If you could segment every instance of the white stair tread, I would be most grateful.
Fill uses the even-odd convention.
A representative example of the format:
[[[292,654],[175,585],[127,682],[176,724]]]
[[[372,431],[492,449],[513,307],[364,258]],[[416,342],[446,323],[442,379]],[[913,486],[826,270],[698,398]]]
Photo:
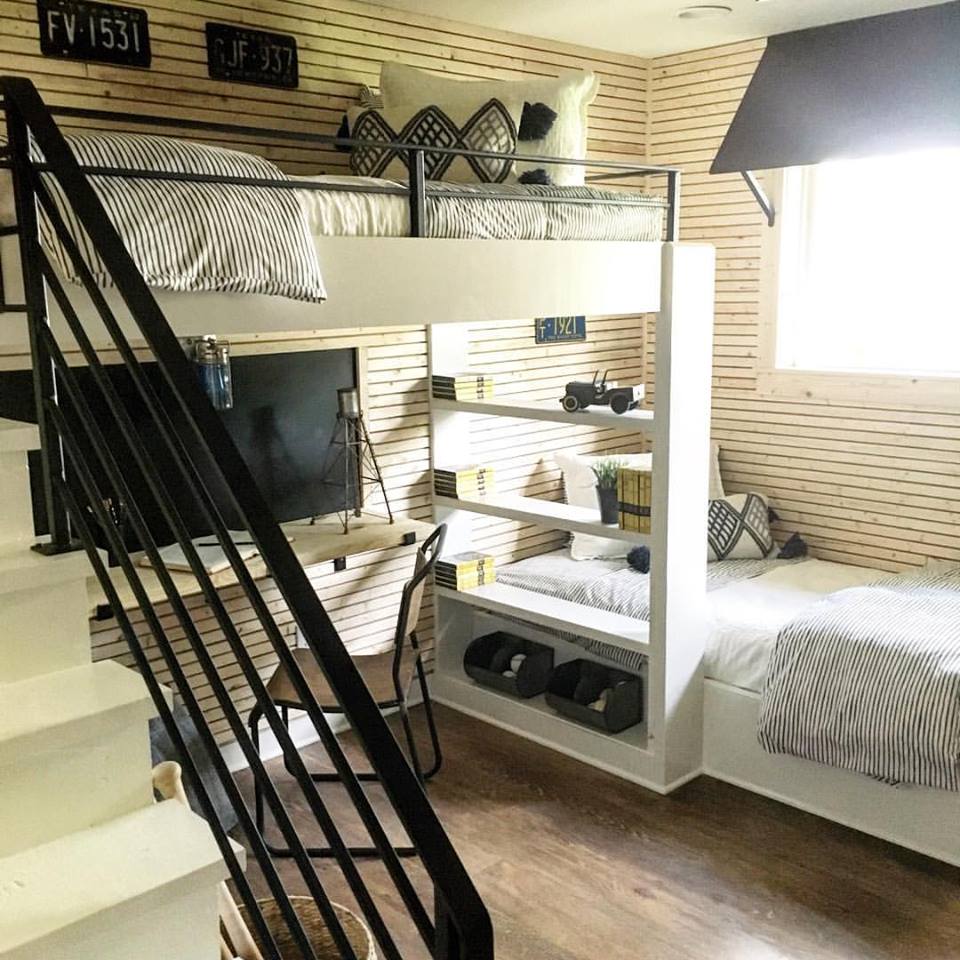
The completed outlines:
[[[112,724],[119,713],[127,713],[129,719],[150,719],[156,712],[143,680],[137,673],[111,661],[103,661],[37,676],[0,686],[0,763],[17,758],[29,746],[24,742],[30,738],[48,737],[52,731],[58,731],[58,743],[64,745],[75,737],[90,737],[89,725],[77,726],[82,720]],[[43,642],[41,632],[37,642]]]
[[[58,931],[146,895],[189,880],[192,885],[214,885],[228,874],[207,823],[175,800],[153,805],[103,825],[79,832],[0,860],[0,955],[38,941]]]
[[[0,419],[0,453],[35,450],[40,448],[39,432],[36,425],[5,419]]]
[[[38,587],[51,587],[67,581],[90,578],[92,571],[86,553],[82,551],[75,551],[54,556],[44,556],[31,549],[28,544],[21,543],[0,549],[0,594]]]

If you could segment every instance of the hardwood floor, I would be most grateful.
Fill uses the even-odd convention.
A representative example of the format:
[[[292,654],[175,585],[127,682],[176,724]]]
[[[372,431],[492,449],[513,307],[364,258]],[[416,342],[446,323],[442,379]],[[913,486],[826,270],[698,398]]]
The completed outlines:
[[[437,708],[446,763],[428,791],[491,912],[496,930],[498,960],[853,960],[944,960],[960,956],[960,871],[708,778],[701,778],[665,798],[455,712]],[[399,898],[379,863],[367,861],[361,869],[395,931],[401,929]],[[321,787],[350,841],[364,842],[364,834],[348,811],[340,786]],[[335,866],[323,862],[320,875],[336,900],[352,902]],[[426,956],[411,930],[398,939],[405,958]],[[293,891],[303,888],[292,861],[282,867]],[[296,813],[308,839],[320,842],[308,814]],[[420,875],[417,884],[425,893],[430,887]],[[320,753],[307,749],[315,764]]]

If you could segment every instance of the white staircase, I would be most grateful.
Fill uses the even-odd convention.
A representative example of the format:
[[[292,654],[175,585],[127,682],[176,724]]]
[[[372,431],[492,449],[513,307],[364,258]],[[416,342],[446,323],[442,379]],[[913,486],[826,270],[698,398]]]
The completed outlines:
[[[217,886],[228,874],[207,824],[174,801],[154,804],[147,721],[155,712],[141,677],[113,662],[91,663],[86,580],[91,570],[82,552],[46,559],[30,549],[33,539],[26,452],[39,446],[36,428],[0,420],[0,960],[218,960]]]

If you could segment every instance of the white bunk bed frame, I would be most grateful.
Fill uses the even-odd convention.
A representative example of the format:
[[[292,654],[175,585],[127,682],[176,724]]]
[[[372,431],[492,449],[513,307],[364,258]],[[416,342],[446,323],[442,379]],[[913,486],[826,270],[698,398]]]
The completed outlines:
[[[435,589],[438,652],[433,687],[438,701],[664,794],[703,773],[960,866],[959,796],[943,791],[892,787],[805,761],[766,754],[755,740],[758,695],[702,677],[706,624],[704,574],[714,276],[713,247],[676,241],[679,173],[664,167],[650,170],[672,173],[666,242],[486,240],[327,237],[318,244],[330,299],[320,306],[257,295],[153,292],[177,335],[259,333],[419,325],[429,327],[430,373],[457,371],[468,367],[466,325],[498,320],[575,314],[598,315],[657,313],[655,408],[618,417],[600,409],[569,415],[557,408],[512,402],[462,403],[431,398],[431,446],[434,465],[470,459],[470,420],[479,415],[608,427],[650,439],[654,456],[653,531],[647,538],[601,526],[598,514],[543,500],[503,495],[475,503],[434,496],[435,519],[449,524],[448,553],[472,548],[471,517],[482,514],[535,523],[547,528],[622,537],[652,547],[649,624],[497,583],[464,593]],[[465,644],[506,621],[512,630],[554,645],[558,661],[592,655],[549,632],[562,630],[647,654],[645,724],[618,735],[602,734],[554,714],[542,702],[514,700],[471,683],[462,672]],[[4,323],[0,327],[0,353],[29,353],[26,323],[15,321],[22,292],[16,237],[0,235]],[[62,344],[71,340],[53,302],[49,314]],[[106,300],[122,322],[128,314],[115,291],[105,290]],[[117,122],[109,113],[63,109],[54,112]],[[98,317],[77,305],[95,344]],[[153,123],[190,129],[190,122]],[[332,143],[333,138],[293,137]],[[279,133],[241,128],[252,134]]]

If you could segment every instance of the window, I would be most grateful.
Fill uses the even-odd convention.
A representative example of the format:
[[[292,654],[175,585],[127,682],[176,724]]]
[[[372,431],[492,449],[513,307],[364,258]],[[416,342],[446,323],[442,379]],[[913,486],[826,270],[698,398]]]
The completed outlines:
[[[766,305],[774,314],[772,353],[766,363],[776,371],[803,371],[929,377],[960,377],[960,150],[940,151],[836,162],[784,171],[779,200],[775,288]]]

